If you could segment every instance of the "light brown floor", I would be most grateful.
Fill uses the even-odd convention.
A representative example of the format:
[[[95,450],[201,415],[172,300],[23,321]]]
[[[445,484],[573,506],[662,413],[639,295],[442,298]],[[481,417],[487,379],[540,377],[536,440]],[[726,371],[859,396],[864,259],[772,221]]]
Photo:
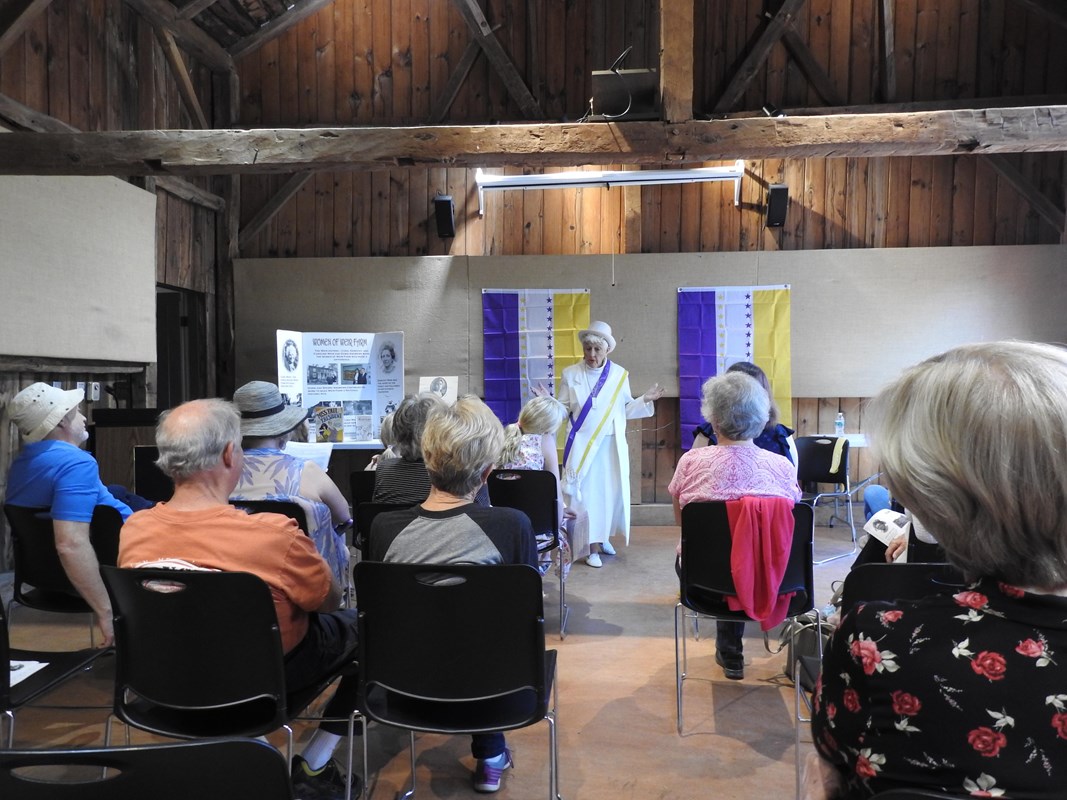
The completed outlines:
[[[783,655],[767,655],[756,625],[750,625],[745,639],[746,673],[744,681],[727,681],[714,662],[713,623],[701,624],[702,640],[690,643],[689,679],[685,687],[685,731],[680,738],[675,727],[673,612],[678,590],[672,564],[678,530],[673,527],[635,527],[630,543],[597,570],[578,563],[569,577],[567,598],[572,609],[566,641],[558,640],[556,582],[546,580],[546,619],[550,645],[559,651],[559,716],[561,792],[564,798],[718,798],[790,797],[793,792],[794,743],[791,686],[782,675]],[[471,797],[469,739],[428,735],[418,738],[417,796],[424,798]],[[30,708],[18,714],[17,746],[92,746],[102,743],[106,710],[78,711]],[[547,796],[547,725],[542,724],[508,735],[516,763],[498,797],[516,800]],[[54,647],[79,646],[88,639],[85,618],[64,621],[16,607],[12,629],[12,646]],[[407,734],[373,725],[370,732],[371,768],[378,775],[374,798],[391,798],[408,780]],[[43,701],[53,704],[109,704],[113,668],[107,659]],[[852,560],[847,558],[816,568],[817,606],[827,603],[830,582],[842,578]],[[843,528],[816,528],[817,558],[831,541],[835,552],[842,550]],[[153,742],[150,736],[134,730],[133,743]],[[0,577],[6,599],[10,575]],[[310,726],[296,731],[301,741],[309,735]]]

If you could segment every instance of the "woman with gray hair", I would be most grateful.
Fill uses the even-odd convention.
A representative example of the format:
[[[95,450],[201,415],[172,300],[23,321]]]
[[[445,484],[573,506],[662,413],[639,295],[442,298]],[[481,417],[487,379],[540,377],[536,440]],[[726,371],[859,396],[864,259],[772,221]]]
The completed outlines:
[[[426,424],[422,446],[432,487],[429,496],[418,506],[407,510],[378,514],[372,525],[368,559],[389,562],[447,564],[517,564],[538,565],[535,541],[529,517],[513,508],[480,506],[473,501],[500,457],[504,439],[502,426],[490,409],[479,398],[466,394],[451,407],[442,406],[434,410]],[[502,731],[473,735],[471,749],[476,762],[474,789],[480,792],[496,792],[500,787],[503,772],[513,765]]]
[[[616,347],[611,327],[606,322],[596,321],[578,333],[584,356],[582,362],[566,367],[562,372],[558,398],[569,413],[570,425],[564,451],[561,476],[563,496],[568,507],[576,512],[588,512],[590,553],[586,560],[590,567],[602,567],[600,554],[613,555],[615,551],[608,539],[618,533],[628,544],[630,522],[629,459],[626,438],[626,420],[653,416],[654,402],[664,394],[658,384],[653,384],[640,398],[631,396],[628,371],[606,358]]]
[[[432,412],[445,406],[444,402],[436,393],[424,392],[417,395],[407,395],[392,415],[392,436],[395,443],[392,448],[400,457],[383,461],[380,458],[377,466],[373,501],[377,503],[407,504],[412,505],[425,499],[430,491],[430,481],[423,458],[422,442],[423,432],[428,418]]]
[[[1026,342],[996,342],[958,347],[909,369],[874,399],[864,420],[889,488],[940,542],[950,562],[975,583],[964,591],[936,593],[918,601],[862,604],[847,613],[826,648],[812,726],[818,754],[808,766],[808,797],[866,798],[894,788],[916,788],[963,796],[1030,798],[1063,797],[1067,779],[1067,695],[1061,670],[1067,654],[1067,352],[1062,347]]]
[[[742,372],[729,372],[706,380],[702,388],[702,414],[718,434],[717,446],[692,449],[681,457],[668,488],[673,498],[676,523],[681,525],[681,509],[690,502],[735,500],[744,496],[764,496],[781,497],[797,501],[801,498],[795,465],[785,457],[757,447],[752,440],[764,430],[770,411],[770,397],[756,379]],[[717,625],[716,660],[727,678],[738,680],[744,677],[743,637],[744,623],[720,621]],[[676,550],[680,558],[681,543]]]

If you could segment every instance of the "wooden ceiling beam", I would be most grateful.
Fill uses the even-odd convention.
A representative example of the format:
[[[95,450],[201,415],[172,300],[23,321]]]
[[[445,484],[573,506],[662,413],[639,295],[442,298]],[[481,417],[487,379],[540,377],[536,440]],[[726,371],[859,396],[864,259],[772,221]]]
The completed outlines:
[[[168,29],[156,26],[155,32],[163,53],[177,86],[180,95],[189,113],[201,129],[207,129],[211,127],[210,123],[197,96],[193,82],[174,36]]]
[[[984,161],[990,165],[1008,184],[1012,186],[1037,214],[1047,221],[1053,228],[1062,235],[1065,231],[1065,212],[1041,192],[1012,162],[1006,155],[989,155]]]
[[[1056,151],[1067,151],[1067,105],[1056,106],[882,114],[691,121],[680,123],[650,122],[586,123],[386,128],[347,128],[59,133],[11,133],[0,136],[0,174],[130,175],[151,174],[179,175],[281,173],[309,170],[381,169],[406,166],[491,167],[517,166],[536,167],[624,163],[644,165],[689,164],[735,159],[923,156]]]
[[[0,5],[0,55],[7,51],[10,47],[29,27],[38,16],[45,11],[50,4],[52,0],[10,0]]]
[[[660,61],[660,89],[662,118],[672,123],[693,119],[694,73],[695,60],[694,49],[694,0],[661,0],[660,7],[661,50]]]
[[[233,58],[212,38],[192,21],[178,19],[178,10],[167,0],[125,0],[126,3],[156,27],[170,30],[179,45],[205,66],[216,72],[226,72],[234,69]]]
[[[228,53],[235,59],[246,55],[258,49],[264,44],[280,35],[291,28],[304,19],[331,5],[335,0],[306,0],[306,2],[299,2],[283,14],[276,17],[268,23],[259,28],[255,33],[242,39],[228,48]]]
[[[177,12],[177,18],[181,20],[190,20],[215,4],[218,0],[192,0],[192,1],[180,7]]]

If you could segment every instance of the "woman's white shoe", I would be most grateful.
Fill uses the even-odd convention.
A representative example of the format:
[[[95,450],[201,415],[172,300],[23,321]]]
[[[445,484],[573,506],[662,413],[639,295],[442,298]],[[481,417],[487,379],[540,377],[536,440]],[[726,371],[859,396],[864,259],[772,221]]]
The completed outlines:
[[[602,567],[602,562],[599,553],[591,553],[586,559],[586,563],[591,567],[598,568]]]
[[[607,555],[616,555],[616,551],[610,543],[610,542],[606,540],[600,543],[600,553]]]

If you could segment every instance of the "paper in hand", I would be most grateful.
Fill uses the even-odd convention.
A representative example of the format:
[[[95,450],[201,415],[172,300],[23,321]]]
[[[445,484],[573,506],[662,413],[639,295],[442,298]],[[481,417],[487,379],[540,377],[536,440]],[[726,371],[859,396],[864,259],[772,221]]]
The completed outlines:
[[[883,544],[887,546],[894,540],[901,536],[908,536],[910,523],[905,514],[889,509],[884,509],[874,514],[865,524],[864,531]],[[907,550],[905,549],[894,559],[894,563],[906,561]]]

